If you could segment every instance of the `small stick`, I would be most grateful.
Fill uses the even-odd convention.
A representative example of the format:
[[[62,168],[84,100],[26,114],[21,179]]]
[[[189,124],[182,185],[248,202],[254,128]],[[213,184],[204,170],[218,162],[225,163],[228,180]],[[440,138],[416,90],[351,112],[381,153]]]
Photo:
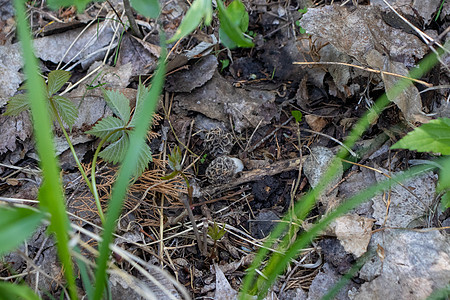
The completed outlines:
[[[433,85],[424,81],[412,78],[398,74],[384,71],[377,70],[352,64],[345,63],[341,62],[293,62],[293,64],[300,65],[340,65],[352,67],[360,69],[367,71],[376,73],[380,74],[384,74],[398,77],[410,80],[419,83],[428,87],[432,87]]]
[[[194,216],[187,197],[185,196],[187,195],[181,195],[182,201],[188,214],[189,218],[193,228],[194,234],[197,240],[198,246],[203,255],[206,256],[206,253],[204,253],[203,241],[202,240],[199,233],[198,228],[196,224]]]

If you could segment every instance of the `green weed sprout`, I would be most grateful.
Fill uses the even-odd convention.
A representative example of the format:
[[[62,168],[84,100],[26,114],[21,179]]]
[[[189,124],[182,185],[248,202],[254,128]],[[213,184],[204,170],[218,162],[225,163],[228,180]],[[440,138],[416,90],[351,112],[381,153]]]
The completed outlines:
[[[213,225],[208,227],[208,231],[207,232],[209,236],[210,236],[214,243],[211,251],[210,256],[211,259],[215,259],[217,256],[217,241],[219,241],[224,235],[226,233],[225,228],[225,223],[221,229],[215,221],[213,224]]]

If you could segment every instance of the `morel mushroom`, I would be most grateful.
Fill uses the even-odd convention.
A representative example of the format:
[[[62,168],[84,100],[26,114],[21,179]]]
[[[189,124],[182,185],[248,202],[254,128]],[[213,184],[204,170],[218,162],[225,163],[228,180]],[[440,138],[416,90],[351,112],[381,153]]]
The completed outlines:
[[[234,139],[231,133],[225,131],[220,128],[215,128],[215,129],[208,131],[205,136],[205,140],[206,147],[210,154],[216,157],[229,154],[234,144]]]
[[[220,156],[212,161],[209,165],[206,170],[206,176],[209,182],[214,184],[225,183],[235,177],[235,175],[243,170],[243,164],[241,160],[237,158],[234,158],[226,156]]]

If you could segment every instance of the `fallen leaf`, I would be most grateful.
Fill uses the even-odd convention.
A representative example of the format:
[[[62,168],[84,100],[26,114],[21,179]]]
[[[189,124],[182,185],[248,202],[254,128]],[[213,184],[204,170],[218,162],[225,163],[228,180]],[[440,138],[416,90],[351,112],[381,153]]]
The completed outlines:
[[[336,219],[330,224],[330,228],[334,233],[341,244],[347,252],[354,254],[357,258],[364,254],[367,250],[371,238],[372,232],[372,227],[375,220],[360,216],[356,215],[345,215]]]

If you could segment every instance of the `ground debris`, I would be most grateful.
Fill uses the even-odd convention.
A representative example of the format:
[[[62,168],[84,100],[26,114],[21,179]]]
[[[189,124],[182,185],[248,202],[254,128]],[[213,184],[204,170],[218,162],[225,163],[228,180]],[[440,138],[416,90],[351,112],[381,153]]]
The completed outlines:
[[[415,60],[423,57],[426,53],[427,47],[420,39],[413,35],[387,25],[382,18],[380,9],[373,6],[360,6],[355,10],[339,6],[333,5],[309,9],[300,22],[301,26],[311,33],[328,41],[340,51],[354,58],[364,66],[368,66],[376,70],[381,70],[402,75],[406,75],[408,71],[407,67],[415,66]],[[388,96],[402,111],[407,121],[412,123],[419,122],[426,122],[427,119],[422,112],[417,89],[413,86],[409,86],[399,97]],[[399,79],[390,75],[383,75],[382,78],[385,84],[385,89],[389,90]]]
[[[276,114],[277,111],[274,102],[276,96],[272,93],[267,91],[253,90],[248,91],[234,87],[223,78],[216,72],[212,78],[203,86],[194,90],[189,94],[185,93],[181,93],[176,96],[174,100],[178,114],[183,110],[194,111],[201,113],[210,118],[229,123],[229,114],[231,117],[236,131],[239,132],[246,128],[267,125]]]
[[[372,281],[364,283],[352,299],[358,300],[369,299],[425,299],[434,291],[447,285],[450,277],[450,247],[449,238],[444,236],[438,231],[387,230],[373,234],[370,246],[373,250],[382,246],[384,257],[376,257],[365,264],[361,270],[361,277]]]

